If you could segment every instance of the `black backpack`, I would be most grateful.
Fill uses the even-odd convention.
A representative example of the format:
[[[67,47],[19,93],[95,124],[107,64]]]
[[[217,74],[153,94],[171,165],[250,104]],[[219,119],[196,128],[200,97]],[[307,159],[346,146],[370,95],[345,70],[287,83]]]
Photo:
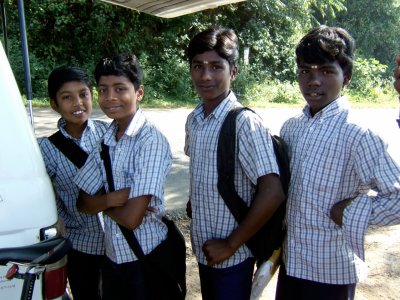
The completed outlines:
[[[237,107],[230,110],[224,121],[219,135],[217,155],[218,183],[218,190],[235,219],[239,224],[244,219],[249,210],[249,208],[236,192],[234,184],[234,177],[235,163],[238,157],[235,153],[236,137],[236,116],[244,110],[252,110],[245,107]],[[286,209],[286,199],[278,208],[274,214],[262,228],[246,242],[246,244],[256,259],[258,263],[267,259],[272,255],[273,251],[281,248],[285,233],[283,222]],[[286,145],[282,139],[274,135],[270,135],[279,168],[280,175],[280,179],[285,195],[287,195],[290,179],[289,159],[287,153],[287,149]],[[266,131],[266,138],[270,138],[267,135]]]

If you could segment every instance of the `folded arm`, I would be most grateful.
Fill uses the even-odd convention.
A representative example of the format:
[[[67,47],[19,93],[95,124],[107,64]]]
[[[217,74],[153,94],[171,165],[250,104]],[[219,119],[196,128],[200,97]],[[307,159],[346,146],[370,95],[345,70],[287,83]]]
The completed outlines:
[[[94,195],[90,195],[81,190],[78,197],[77,202],[77,207],[78,211],[88,214],[96,214],[99,212],[116,207],[121,207],[127,203],[130,190],[130,188],[123,189],[109,193],[105,192],[104,188],[102,188]]]

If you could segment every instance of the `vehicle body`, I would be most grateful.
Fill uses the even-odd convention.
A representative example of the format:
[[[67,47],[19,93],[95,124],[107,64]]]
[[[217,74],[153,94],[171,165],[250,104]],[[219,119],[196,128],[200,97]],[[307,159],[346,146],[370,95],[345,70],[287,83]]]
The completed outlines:
[[[30,274],[33,281],[33,290],[32,299],[57,299],[63,296],[66,285],[66,255],[69,248],[69,242],[63,238],[59,237],[56,225],[58,219],[54,192],[49,178],[46,172],[45,166],[20,93],[3,48],[0,42],[0,98],[3,106],[0,112],[0,138],[3,146],[0,152],[0,299],[20,299],[24,283],[29,276],[24,276],[25,271]],[[19,268],[17,273],[11,274],[15,268]],[[12,279],[7,279],[7,271],[9,277],[14,275]]]

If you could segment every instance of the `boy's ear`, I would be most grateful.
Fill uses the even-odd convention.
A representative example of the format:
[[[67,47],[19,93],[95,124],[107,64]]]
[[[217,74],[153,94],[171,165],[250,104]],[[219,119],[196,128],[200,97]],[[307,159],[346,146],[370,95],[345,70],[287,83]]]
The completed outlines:
[[[350,82],[352,77],[352,73],[350,72],[344,75],[343,83],[343,87],[347,86]]]
[[[238,72],[237,66],[233,66],[235,67],[232,67],[231,72],[231,81],[234,81],[236,79]]]
[[[141,101],[144,95],[144,87],[145,86],[141,85],[140,86],[136,91],[137,101]]]
[[[56,100],[52,99],[50,99],[50,103],[51,107],[54,111],[58,112],[58,106]]]

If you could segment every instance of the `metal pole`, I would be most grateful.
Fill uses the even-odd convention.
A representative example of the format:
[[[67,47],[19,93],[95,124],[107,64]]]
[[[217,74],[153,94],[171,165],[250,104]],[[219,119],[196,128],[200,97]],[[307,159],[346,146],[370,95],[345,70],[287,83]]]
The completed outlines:
[[[7,28],[6,15],[4,3],[4,0],[0,0],[1,12],[2,22],[2,26],[4,41],[4,49],[7,56],[8,58],[8,43]]]
[[[18,11],[20,28],[21,38],[22,50],[24,70],[25,83],[26,87],[26,95],[27,99],[28,109],[30,121],[33,128],[34,123],[32,111],[32,97],[31,78],[29,60],[28,48],[26,30],[24,10],[24,4],[23,0],[18,0]]]

